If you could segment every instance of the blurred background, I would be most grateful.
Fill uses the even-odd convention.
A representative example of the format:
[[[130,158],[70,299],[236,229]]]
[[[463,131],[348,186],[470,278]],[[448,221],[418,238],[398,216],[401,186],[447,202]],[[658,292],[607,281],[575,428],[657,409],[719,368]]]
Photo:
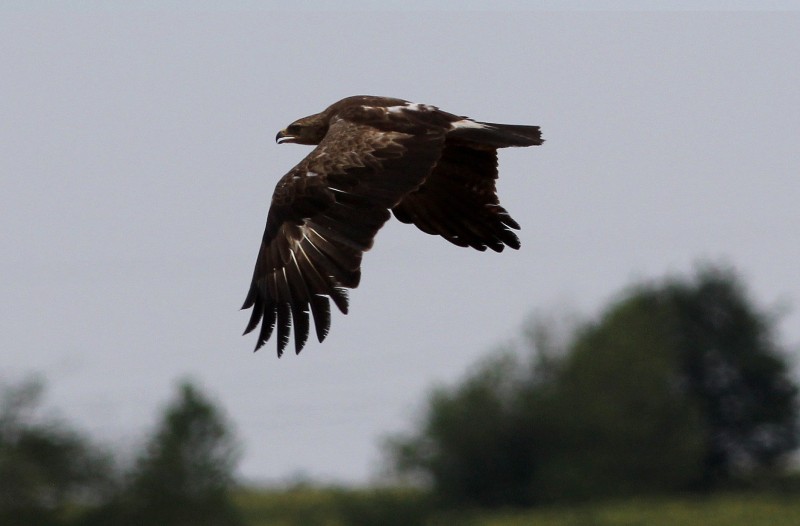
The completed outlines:
[[[675,286],[701,303],[709,282],[724,291],[721,309],[740,304],[755,322],[750,343],[781,364],[772,368],[780,385],[798,382],[795,350],[800,337],[798,273],[800,90],[800,16],[790,3],[739,2],[727,12],[711,1],[699,10],[675,1],[671,10],[627,11],[634,3],[566,4],[539,3],[527,11],[510,1],[484,11],[479,3],[373,7],[359,2],[339,2],[335,10],[312,3],[277,11],[247,2],[161,4],[8,2],[0,10],[0,222],[2,226],[0,380],[18,391],[34,377],[44,390],[42,407],[93,440],[126,451],[145,445],[179,382],[208,393],[237,437],[235,479],[254,485],[285,485],[303,481],[359,487],[383,481],[401,456],[408,462],[402,476],[431,484],[430,458],[411,455],[438,393],[449,401],[472,376],[491,377],[478,363],[510,353],[523,363],[511,369],[538,371],[524,381],[543,382],[536,326],[560,327],[551,370],[562,371],[583,334],[644,288],[670,306]],[[520,251],[481,253],[456,247],[393,220],[364,257],[362,284],[351,295],[350,315],[335,317],[326,343],[311,342],[299,356],[275,357],[274,343],[253,355],[254,336],[240,337],[249,315],[238,310],[246,293],[274,184],[310,149],[273,143],[276,132],[290,122],[354,94],[393,95],[485,121],[541,125],[546,142],[542,147],[500,151],[499,195],[504,206],[522,226]],[[788,387],[783,396],[787,410],[767,422],[786,424],[784,448],[766,464],[791,465],[796,403]],[[680,344],[662,371],[682,394],[690,361]],[[689,396],[680,424],[695,430],[709,406]],[[545,415],[530,412],[551,423],[572,414],[573,402]],[[761,467],[761,459],[733,452],[735,466]],[[774,437],[756,425],[746,440],[771,444]],[[662,315],[647,311],[646,321],[619,322],[661,327]],[[679,443],[696,454],[705,434]],[[685,336],[685,327],[668,316],[667,330]],[[500,504],[528,504],[523,496]]]

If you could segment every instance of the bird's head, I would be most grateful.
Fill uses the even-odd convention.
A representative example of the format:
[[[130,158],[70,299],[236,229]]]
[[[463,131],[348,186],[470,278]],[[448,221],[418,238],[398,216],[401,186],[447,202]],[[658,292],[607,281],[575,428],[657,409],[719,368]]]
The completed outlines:
[[[293,143],[311,145],[318,145],[327,132],[328,126],[327,120],[320,114],[315,114],[295,121],[279,132],[276,137],[276,142],[280,143]]]

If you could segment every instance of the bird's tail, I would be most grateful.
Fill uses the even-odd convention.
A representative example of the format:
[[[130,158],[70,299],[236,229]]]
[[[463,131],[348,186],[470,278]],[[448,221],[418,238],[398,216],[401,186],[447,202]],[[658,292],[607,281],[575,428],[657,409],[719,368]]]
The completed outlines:
[[[514,147],[520,147],[540,145],[545,141],[541,138],[540,126],[502,124],[481,122],[470,122],[469,125],[460,126],[449,133],[450,137],[495,148]]]

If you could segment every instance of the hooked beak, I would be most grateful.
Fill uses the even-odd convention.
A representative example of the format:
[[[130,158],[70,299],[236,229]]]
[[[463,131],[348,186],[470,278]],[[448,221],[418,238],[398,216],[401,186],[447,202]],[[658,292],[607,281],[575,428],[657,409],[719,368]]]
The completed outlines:
[[[276,136],[276,142],[279,144],[287,142],[293,142],[296,137],[290,134],[284,129],[278,132]]]

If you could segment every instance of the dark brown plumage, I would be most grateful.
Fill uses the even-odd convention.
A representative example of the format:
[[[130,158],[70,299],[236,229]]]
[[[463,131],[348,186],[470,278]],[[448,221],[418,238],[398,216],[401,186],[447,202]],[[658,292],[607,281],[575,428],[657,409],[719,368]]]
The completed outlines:
[[[413,224],[426,233],[438,235],[459,246],[502,251],[506,245],[517,250],[521,243],[511,229],[520,228],[499,203],[495,186],[497,175],[497,147],[542,145],[539,127],[483,123],[441,111],[435,107],[387,97],[357,96],[341,100],[320,113],[296,121],[277,134],[276,141],[318,145],[306,158],[279,180],[274,193],[250,288],[242,309],[253,308],[245,335],[261,324],[256,351],[277,331],[278,356],[282,355],[293,325],[296,353],[304,347],[310,330],[309,311],[320,343],[330,330],[330,298],[341,312],[348,313],[347,289],[359,286],[362,254],[371,248],[375,234],[390,217],[390,209],[401,222]]]

